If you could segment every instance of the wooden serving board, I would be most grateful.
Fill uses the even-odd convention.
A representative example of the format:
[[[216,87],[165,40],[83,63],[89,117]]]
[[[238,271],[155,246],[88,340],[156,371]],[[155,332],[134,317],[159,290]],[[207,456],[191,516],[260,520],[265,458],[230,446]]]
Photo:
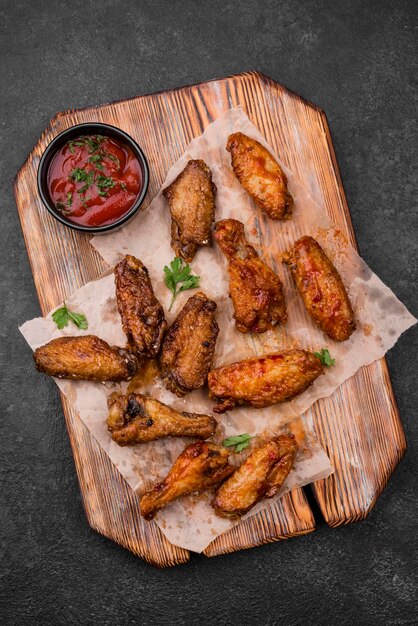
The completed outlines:
[[[36,174],[41,155],[52,139],[63,130],[79,122],[100,121],[120,127],[135,138],[144,150],[150,164],[151,178],[146,204],[156,195],[170,166],[181,156],[191,139],[201,134],[205,127],[227,109],[240,104],[284,162],[299,178],[316,201],[324,205],[330,216],[355,247],[356,242],[325,114],[317,107],[260,73],[250,72],[239,75],[100,106],[58,113],[52,120],[16,177],[15,192],[21,223],[42,311],[44,315],[77,289],[103,272],[108,266],[89,243],[90,236],[67,229],[51,217],[43,206],[37,192]],[[405,440],[384,358],[360,370],[330,397],[319,401],[310,409],[316,432],[335,469],[333,476],[313,484],[313,491],[326,522],[333,527],[364,518],[372,508],[406,449]],[[65,417],[88,521],[91,527],[155,565],[168,566],[186,562],[190,557],[189,551],[172,546],[154,523],[144,522],[140,516],[138,499],[77,415],[62,397]],[[213,541],[204,552],[208,557],[311,532],[315,529],[315,521],[303,490],[297,489],[281,498],[271,509],[262,511]]]

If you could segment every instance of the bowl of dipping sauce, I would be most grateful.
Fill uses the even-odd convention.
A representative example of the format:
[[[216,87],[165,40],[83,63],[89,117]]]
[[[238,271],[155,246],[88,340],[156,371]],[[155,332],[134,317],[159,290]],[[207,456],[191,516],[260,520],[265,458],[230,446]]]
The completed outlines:
[[[149,169],[144,153],[136,142],[125,132],[115,127],[100,123],[86,123],[74,126],[61,133],[48,145],[41,159],[38,170],[38,188],[42,201],[49,212],[59,221],[69,227],[81,231],[95,233],[102,233],[121,226],[137,212],[146,195],[149,181]]]

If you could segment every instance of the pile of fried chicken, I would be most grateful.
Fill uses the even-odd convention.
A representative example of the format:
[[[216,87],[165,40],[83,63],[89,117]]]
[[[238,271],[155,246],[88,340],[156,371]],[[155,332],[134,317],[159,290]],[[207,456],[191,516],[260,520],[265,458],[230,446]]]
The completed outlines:
[[[36,369],[51,376],[76,380],[121,382],[130,380],[148,359],[157,359],[161,377],[167,389],[180,397],[207,384],[210,398],[216,401],[213,412],[222,413],[240,405],[259,408],[290,400],[308,388],[325,369],[321,361],[314,353],[300,349],[286,350],[244,360],[213,369],[212,362],[219,329],[215,318],[216,304],[201,291],[190,297],[168,330],[163,308],[154,293],[147,269],[139,259],[127,254],[114,270],[117,303],[127,341],[126,348],[112,347],[97,336],[89,335],[60,337],[37,349],[34,354]],[[109,399],[108,428],[114,441],[121,446],[135,445],[167,437],[190,437],[198,440],[186,446],[163,481],[142,496],[140,506],[143,517],[149,521],[163,507],[181,496],[216,487],[212,505],[218,515],[236,519],[248,511],[260,500],[273,497],[284,483],[294,463],[297,446],[292,434],[257,440],[239,466],[230,462],[230,453],[227,448],[207,440],[214,435],[218,425],[214,416],[180,412],[147,395],[112,393]],[[224,219],[215,224],[212,235],[228,262],[230,297],[233,305],[236,329],[242,333],[263,333],[277,324],[287,324],[287,314],[283,286],[279,277],[260,258],[246,238],[243,224],[235,219]],[[283,256],[308,313],[319,328],[334,341],[346,341],[355,329],[353,310],[340,275],[317,241],[305,235]],[[191,263],[199,247],[211,243],[215,209],[216,188],[209,167],[201,160],[191,160],[175,180],[163,191],[171,213],[171,244],[177,256]],[[230,153],[232,168],[240,183],[253,200],[272,220],[286,220],[292,217],[293,199],[287,188],[286,176],[273,156],[256,140],[238,132],[229,136],[226,148]]]

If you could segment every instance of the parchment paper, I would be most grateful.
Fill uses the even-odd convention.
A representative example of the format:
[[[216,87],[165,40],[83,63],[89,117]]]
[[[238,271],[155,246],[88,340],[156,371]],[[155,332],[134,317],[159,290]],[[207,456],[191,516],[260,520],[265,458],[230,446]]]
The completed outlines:
[[[114,390],[126,391],[129,383],[117,384],[102,384],[83,381],[73,381],[54,379],[94,436],[132,488],[140,495],[165,476],[179,454],[190,440],[185,438],[169,439],[123,448],[112,441],[106,427],[107,409],[107,398]],[[33,350],[59,336],[70,335],[97,334],[112,345],[124,346],[126,342],[116,304],[113,273],[108,272],[100,278],[87,284],[65,301],[70,310],[85,313],[90,327],[85,331],[80,331],[73,325],[59,331],[50,314],[45,318],[39,318],[26,322],[20,329]],[[155,520],[163,532],[172,543],[190,550],[200,552],[217,536],[237,523],[219,518],[210,506],[211,492],[196,496],[187,497],[162,510]],[[329,475],[333,471],[328,458],[315,440],[309,427],[296,419],[285,429],[294,432],[297,437],[300,448],[295,465],[282,490],[275,498],[262,502],[247,515],[252,515],[262,508],[269,506],[285,492]],[[185,410],[203,413],[211,413],[212,403],[204,391],[198,390],[180,399],[165,389],[157,378],[135,390],[135,380],[129,384],[130,389],[151,395],[181,411]],[[283,430],[257,427],[257,420],[250,409],[238,432],[262,433],[266,435]],[[236,424],[226,416],[221,416],[216,441],[220,442],[224,437],[237,432]],[[277,409],[271,407],[270,412],[273,417]]]
[[[337,387],[360,368],[383,356],[394,344],[402,333],[417,321],[391,291],[370,269],[331,221],[323,208],[312,199],[298,179],[279,161],[288,178],[289,189],[295,199],[295,209],[291,220],[284,222],[272,221],[255,206],[234,175],[230,165],[230,155],[225,148],[228,135],[239,130],[256,139],[274,154],[273,150],[241,109],[237,107],[228,111],[207,127],[202,135],[191,141],[185,153],[170,169],[162,188],[170,184],[191,158],[201,158],[210,166],[218,190],[216,220],[232,217],[244,222],[247,237],[262,257],[277,273],[284,284],[289,319],[285,329],[281,327],[259,336],[245,336],[235,331],[232,321],[233,308],[228,295],[227,264],[217,245],[199,250],[192,264],[193,272],[201,276],[201,288],[218,303],[219,322],[221,333],[217,343],[216,365],[230,363],[250,355],[297,346],[317,350],[327,347],[336,363],[305,392],[292,401],[275,407],[275,422],[281,423],[304,412],[319,398],[330,395]],[[287,269],[281,261],[282,253],[291,248],[296,239],[309,234],[318,240],[341,274],[355,311],[357,329],[348,341],[341,343],[332,341],[318,329],[307,314]],[[154,288],[166,310],[169,306],[170,294],[164,285],[162,268],[172,260],[174,254],[170,246],[170,216],[167,202],[160,192],[145,211],[126,227],[116,233],[94,237],[91,242],[108,263],[113,265],[128,252],[140,258],[149,269]],[[238,429],[255,427],[246,409],[235,409],[230,416]],[[271,408],[256,411],[257,428],[273,427]],[[191,294],[187,292],[178,298],[172,312],[176,314]]]
[[[226,264],[216,245],[199,250],[192,264],[193,272],[201,276],[201,289],[218,303],[217,319],[220,329],[215,355],[215,365],[225,364],[256,354],[294,346],[301,346],[317,350],[327,346],[337,363],[294,401],[259,410],[240,408],[218,418],[221,424],[219,437],[245,432],[256,434],[280,433],[284,427],[297,430],[301,448],[294,468],[284,486],[285,491],[329,475],[332,469],[324,452],[314,440],[309,425],[296,419],[319,398],[330,394],[360,367],[384,355],[402,333],[416,321],[391,291],[372,272],[332,224],[322,208],[314,202],[300,183],[284,166],[295,201],[294,218],[287,223],[278,223],[268,219],[255,207],[232,173],[229,155],[224,148],[228,134],[240,130],[268,146],[263,137],[240,108],[229,111],[207,127],[203,135],[193,140],[180,160],[170,169],[163,187],[170,183],[184,167],[190,158],[203,158],[210,167],[218,189],[216,219],[234,217],[244,222],[248,238],[264,259],[278,274],[284,283],[289,319],[286,329],[278,328],[259,337],[247,337],[234,329],[232,306],[228,297]],[[358,328],[347,343],[339,344],[327,338],[315,326],[307,315],[286,269],[280,261],[281,253],[303,234],[310,234],[318,240],[340,271],[354,306]],[[185,445],[186,440],[165,440],[122,449],[110,439],[105,423],[107,415],[106,397],[116,389],[126,389],[127,385],[103,385],[84,382],[56,381],[75,409],[133,489],[141,493],[164,476]],[[167,313],[171,295],[163,283],[163,267],[175,256],[170,246],[170,217],[166,202],[160,192],[146,210],[118,232],[94,238],[91,242],[112,266],[128,252],[140,258],[148,268],[155,292],[163,305],[169,324],[193,292],[186,292],[178,297],[171,313]],[[58,336],[94,333],[114,345],[124,346],[126,342],[116,305],[113,275],[109,272],[76,292],[66,303],[71,309],[85,314],[89,323],[89,331],[80,331],[72,325],[59,332],[50,315],[24,323],[20,330],[33,349]],[[209,493],[200,496],[184,498],[158,514],[156,522],[172,543],[199,553],[218,535],[231,527],[235,523],[217,517],[209,505]],[[210,412],[212,405],[204,391],[196,391],[181,399],[176,398],[157,380],[139,389],[180,410]],[[278,498],[263,502],[252,510],[248,516],[268,506]]]

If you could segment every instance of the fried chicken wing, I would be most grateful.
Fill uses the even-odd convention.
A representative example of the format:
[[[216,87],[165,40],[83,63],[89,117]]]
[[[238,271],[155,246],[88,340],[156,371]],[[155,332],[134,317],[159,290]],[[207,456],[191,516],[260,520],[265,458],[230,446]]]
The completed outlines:
[[[126,395],[115,393],[108,398],[109,412],[107,424],[113,440],[120,446],[133,445],[168,437],[193,437],[206,439],[214,434],[217,426],[216,420],[212,416],[183,412],[179,412],[151,397],[138,394],[132,394]]]
[[[102,382],[107,381],[120,381],[129,380],[134,375],[138,368],[138,362],[134,354],[126,350],[116,347],[112,347],[103,340],[93,335],[85,335],[83,336],[67,336],[54,339],[34,351],[34,358],[36,367],[39,371],[55,377],[76,380],[86,380]]]
[[[331,338],[336,341],[344,341],[348,339],[355,329],[354,313],[344,285],[338,272],[335,267],[316,240],[308,236],[304,236],[295,243],[293,248],[283,259],[289,268],[298,290],[303,300],[306,310],[320,329]]]
[[[287,188],[287,178],[280,166],[266,148],[257,141],[238,131],[228,137],[226,148],[231,154],[231,162],[233,170],[241,185],[254,201],[272,219],[277,220],[290,219],[293,207],[293,199]]]
[[[191,262],[195,256],[198,246],[208,245],[211,241],[211,228],[214,220],[216,187],[212,180],[212,174],[210,169],[203,160],[190,160],[185,168],[169,186],[163,190],[163,195],[167,198],[170,208],[172,221],[171,228],[171,245],[177,256],[181,257],[187,262]]]
[[[181,398],[188,392],[201,387],[206,383],[207,377],[212,361],[219,328],[215,318],[216,303],[208,298],[203,292],[199,292],[188,300],[174,322],[168,330],[163,343],[160,357],[161,375],[167,388]]]
[[[212,410],[217,413],[222,413],[233,408],[237,405],[246,405],[256,408],[260,408],[291,399],[306,389],[322,373],[324,368],[319,358],[312,353],[301,349],[295,349],[251,358],[209,371],[208,384],[211,398],[216,399],[219,404]]]
[[[156,484],[153,489],[143,495],[140,502],[141,515],[148,520],[152,519],[158,511],[181,496],[204,490],[219,483],[227,477],[234,471],[234,467],[228,464],[228,453],[227,449],[210,442],[204,442],[200,441],[187,446],[177,459],[164,480]]]
[[[252,332],[261,333],[271,328],[276,323],[286,324],[287,319],[286,306],[281,282],[277,275],[259,258],[256,251],[246,240],[243,223],[231,218],[216,222],[214,236],[229,263],[229,289],[235,312],[235,322],[237,330],[243,333]]]
[[[249,511],[256,503],[265,498],[271,498],[277,493],[287,477],[293,465],[297,447],[293,435],[283,435],[274,439],[269,440],[253,451],[241,465],[218,489],[212,504],[217,514],[223,517],[232,518],[240,517]]]
[[[115,278],[117,305],[122,320],[123,330],[127,336],[129,345],[139,357],[154,357],[158,354],[166,325],[163,308],[155,296],[147,269],[141,261],[130,255],[126,255],[122,261],[117,264],[114,271]]]

